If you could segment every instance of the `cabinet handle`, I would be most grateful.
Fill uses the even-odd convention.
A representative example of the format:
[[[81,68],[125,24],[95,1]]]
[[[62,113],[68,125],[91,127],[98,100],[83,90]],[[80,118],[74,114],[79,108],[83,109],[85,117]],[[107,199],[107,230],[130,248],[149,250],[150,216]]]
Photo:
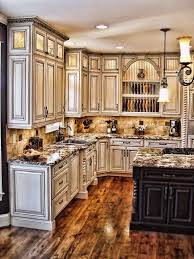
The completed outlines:
[[[165,187],[164,192],[164,198],[166,201],[167,197],[167,193],[168,187]]]
[[[118,104],[116,104],[116,110],[118,110]]]
[[[59,185],[63,184],[63,179],[59,184]]]
[[[169,199],[171,200],[173,197],[173,190],[171,186],[169,189]]]
[[[159,145],[167,145],[167,143],[159,143]]]
[[[59,203],[59,205],[63,203],[63,198]]]
[[[100,104],[98,102],[98,112],[100,109]]]
[[[166,174],[162,174],[163,177],[169,177],[167,178],[172,177],[176,177],[176,175],[172,174],[173,175]]]

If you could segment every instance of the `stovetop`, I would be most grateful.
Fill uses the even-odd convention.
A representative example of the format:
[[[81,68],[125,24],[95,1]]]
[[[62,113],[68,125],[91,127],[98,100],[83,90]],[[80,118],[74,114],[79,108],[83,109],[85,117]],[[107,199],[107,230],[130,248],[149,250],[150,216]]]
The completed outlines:
[[[168,154],[183,155],[194,155],[194,148],[166,148],[163,150],[163,154]]]

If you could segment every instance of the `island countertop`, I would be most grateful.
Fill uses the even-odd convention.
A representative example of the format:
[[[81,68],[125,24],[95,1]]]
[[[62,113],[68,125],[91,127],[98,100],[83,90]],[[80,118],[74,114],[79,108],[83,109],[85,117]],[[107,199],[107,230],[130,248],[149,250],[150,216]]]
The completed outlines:
[[[194,155],[174,154],[167,154],[164,152],[166,148],[141,148],[137,153],[134,159],[133,164],[134,167],[147,167],[168,168],[179,168],[190,169],[194,169]]]

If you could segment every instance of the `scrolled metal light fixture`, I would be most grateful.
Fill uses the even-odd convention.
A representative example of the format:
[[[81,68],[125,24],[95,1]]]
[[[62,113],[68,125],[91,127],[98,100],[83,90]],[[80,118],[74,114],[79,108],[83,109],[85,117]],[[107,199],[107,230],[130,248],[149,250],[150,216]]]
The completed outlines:
[[[181,67],[178,73],[178,79],[181,85],[186,86],[187,86],[191,85],[194,81],[194,76],[192,76],[192,70],[190,66],[190,64],[192,64],[191,60],[190,49],[190,42],[192,38],[191,36],[183,36],[176,39],[179,41],[180,47],[180,61]]]

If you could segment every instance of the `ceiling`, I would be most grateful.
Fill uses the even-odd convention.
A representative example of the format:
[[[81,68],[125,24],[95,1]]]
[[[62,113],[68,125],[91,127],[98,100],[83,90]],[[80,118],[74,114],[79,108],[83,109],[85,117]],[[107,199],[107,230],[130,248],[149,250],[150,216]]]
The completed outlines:
[[[167,51],[179,51],[177,39],[176,38],[182,35],[191,35],[194,39],[194,0],[133,0],[41,0],[0,0],[0,8],[1,12],[8,16],[38,16],[45,20],[70,37],[70,41],[65,43],[66,46],[77,48],[81,47],[86,48],[92,51],[105,52],[128,52],[132,53],[143,52],[161,52],[163,49],[163,34],[159,28],[170,27],[171,31],[167,33]],[[98,24],[106,24],[110,27],[106,30],[100,31],[94,27]],[[115,49],[117,45],[121,45],[125,48],[121,50]]]

